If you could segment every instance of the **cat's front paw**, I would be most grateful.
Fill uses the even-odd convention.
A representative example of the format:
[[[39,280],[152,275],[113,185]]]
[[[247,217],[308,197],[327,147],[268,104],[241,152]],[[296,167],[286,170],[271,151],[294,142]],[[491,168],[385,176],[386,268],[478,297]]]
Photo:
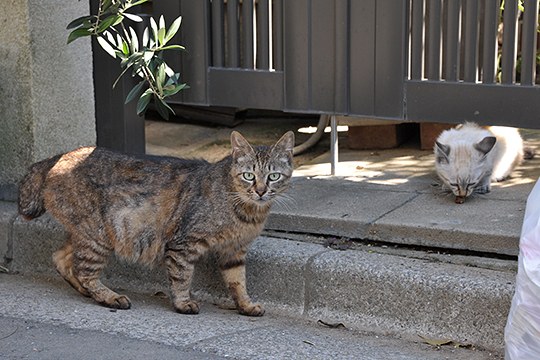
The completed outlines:
[[[241,315],[252,316],[262,316],[266,312],[261,304],[257,304],[251,303],[239,308],[238,307],[238,311]]]
[[[115,309],[117,309],[126,310],[131,308],[131,303],[128,297],[124,295],[115,295],[108,298],[103,301],[97,301],[100,303],[105,306]]]
[[[189,300],[185,301],[178,301],[174,303],[174,308],[175,306],[176,311],[182,314],[198,314],[200,310],[199,307],[198,303],[192,300]]]
[[[490,192],[490,186],[486,186],[481,186],[476,188],[475,191],[476,193],[481,194],[486,194]]]

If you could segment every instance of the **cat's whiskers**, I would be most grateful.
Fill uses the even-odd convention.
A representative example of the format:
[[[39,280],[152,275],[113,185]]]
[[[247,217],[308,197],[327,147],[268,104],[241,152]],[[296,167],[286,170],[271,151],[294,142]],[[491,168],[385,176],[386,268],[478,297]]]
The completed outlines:
[[[297,199],[290,195],[286,193],[282,192],[278,193],[276,193],[275,200],[276,203],[282,206],[285,206],[290,207],[294,205],[295,207],[297,204]]]
[[[242,193],[238,192],[229,192],[228,194],[230,197],[231,198],[233,207],[237,207],[237,206],[245,204],[247,200],[243,198]]]

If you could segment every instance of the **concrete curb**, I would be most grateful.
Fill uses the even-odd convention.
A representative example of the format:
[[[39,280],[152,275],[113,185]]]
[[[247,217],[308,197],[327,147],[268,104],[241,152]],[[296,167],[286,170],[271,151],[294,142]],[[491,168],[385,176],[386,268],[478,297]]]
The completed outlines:
[[[281,311],[290,316],[301,316],[329,322],[341,322],[350,328],[394,334],[411,337],[421,335],[430,338],[445,338],[501,351],[503,344],[503,332],[514,289],[515,272],[511,270],[493,270],[361,250],[332,250],[321,245],[261,236],[255,241],[248,255],[247,271],[249,292],[254,299],[263,303],[267,308]],[[15,208],[10,204],[3,204],[0,228],[11,227],[8,247],[12,248],[13,257],[9,264],[10,270],[26,274],[55,274],[50,255],[65,241],[62,227],[47,215],[30,222],[17,218],[13,221]],[[104,281],[116,288],[148,293],[166,290],[166,278],[162,268],[150,270],[130,265],[121,264],[113,260],[104,275]],[[221,302],[229,298],[214,267],[211,258],[198,266],[193,288],[196,296],[215,302]]]
[[[405,245],[417,245],[432,248],[441,248],[457,250],[470,250],[482,253],[489,253],[507,256],[517,256],[519,249],[519,239],[526,202],[520,199],[512,200],[501,200],[477,196],[469,199],[463,205],[456,205],[449,194],[438,194],[432,190],[428,193],[413,191],[390,190],[380,186],[366,185],[360,186],[354,182],[337,179],[322,179],[296,178],[289,193],[294,200],[294,204],[276,204],[270,216],[266,227],[270,230],[315,234],[338,237],[373,240]]]

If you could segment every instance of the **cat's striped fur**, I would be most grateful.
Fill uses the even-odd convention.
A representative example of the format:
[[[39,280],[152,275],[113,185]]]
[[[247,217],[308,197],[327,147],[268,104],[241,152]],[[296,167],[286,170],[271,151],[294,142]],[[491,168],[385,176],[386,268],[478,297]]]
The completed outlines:
[[[112,252],[129,261],[150,265],[164,261],[168,272],[172,303],[179,313],[199,313],[199,306],[190,296],[190,286],[195,263],[205,254],[211,251],[217,255],[219,269],[240,313],[259,317],[265,312],[261,305],[252,303],[246,291],[245,278],[245,259],[248,246],[261,232],[273,201],[286,190],[293,170],[292,157],[294,134],[289,131],[272,147],[252,147],[237,131],[231,134],[232,154],[215,164],[204,161],[152,156],[131,156],[99,148],[85,147],[34,164],[21,183],[19,193],[19,212],[27,219],[38,217],[46,210],[64,225],[69,237],[66,244],[52,256],[57,270],[76,290],[106,306],[123,309],[130,308],[130,300],[125,296],[117,294],[101,283],[100,274]]]

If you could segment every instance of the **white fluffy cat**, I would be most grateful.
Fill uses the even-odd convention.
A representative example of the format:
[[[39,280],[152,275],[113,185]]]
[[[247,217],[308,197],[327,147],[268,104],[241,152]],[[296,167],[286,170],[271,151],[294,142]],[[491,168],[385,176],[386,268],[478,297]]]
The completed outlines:
[[[517,128],[494,126],[483,128],[474,123],[466,123],[453,129],[443,131],[439,136],[435,144],[434,149],[436,160],[436,172],[446,187],[450,188],[456,197],[456,202],[463,202],[464,198],[470,196],[473,192],[486,193],[491,190],[491,181],[501,181],[509,177],[511,173],[523,158],[523,141]]]

